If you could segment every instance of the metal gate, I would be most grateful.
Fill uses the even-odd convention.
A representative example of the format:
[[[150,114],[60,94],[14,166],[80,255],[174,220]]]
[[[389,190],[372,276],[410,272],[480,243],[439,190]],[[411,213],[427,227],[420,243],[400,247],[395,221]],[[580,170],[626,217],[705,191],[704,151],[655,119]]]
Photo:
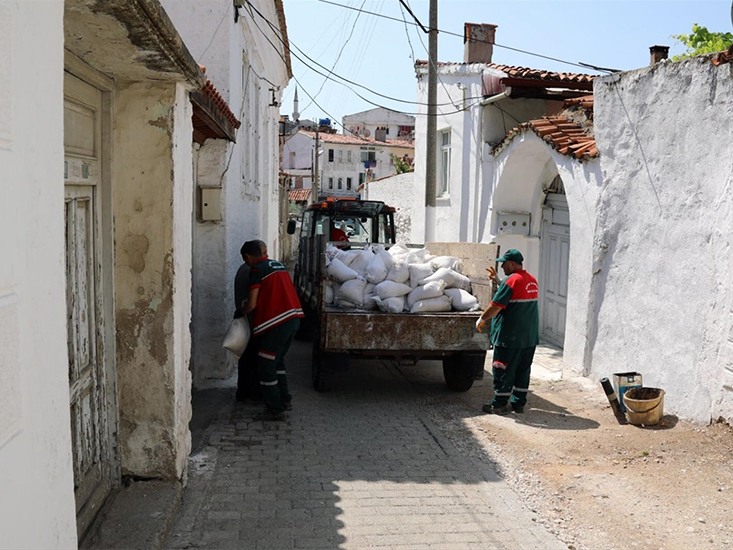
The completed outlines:
[[[540,286],[542,290],[541,307],[541,338],[562,348],[564,344],[566,317],[569,259],[569,212],[565,195],[557,193],[548,194],[543,212],[541,231],[541,278]]]
[[[65,195],[66,289],[68,345],[68,365],[77,522],[79,537],[84,534],[110,490],[110,446],[107,418],[106,377],[104,355],[104,316],[102,285],[102,264],[100,222],[101,144],[101,91],[65,72],[64,131],[65,158],[64,169]]]

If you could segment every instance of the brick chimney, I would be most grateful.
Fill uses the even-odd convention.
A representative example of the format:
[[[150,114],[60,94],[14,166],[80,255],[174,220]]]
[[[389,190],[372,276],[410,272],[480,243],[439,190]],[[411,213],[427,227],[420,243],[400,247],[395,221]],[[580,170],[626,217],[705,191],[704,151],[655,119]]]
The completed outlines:
[[[498,25],[488,24],[467,23],[464,24],[464,62],[469,63],[492,63],[493,46],[495,42],[495,32]]]
[[[668,58],[669,46],[655,45],[650,47],[650,66]]]

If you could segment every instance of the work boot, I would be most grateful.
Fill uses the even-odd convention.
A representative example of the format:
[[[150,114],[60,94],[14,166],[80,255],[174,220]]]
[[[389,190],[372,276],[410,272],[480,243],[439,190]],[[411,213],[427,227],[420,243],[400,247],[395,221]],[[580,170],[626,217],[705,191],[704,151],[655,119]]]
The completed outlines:
[[[512,405],[512,409],[515,413],[519,414],[524,413],[524,406],[514,405]]]
[[[492,414],[503,415],[509,414],[512,410],[509,405],[495,406],[488,403],[482,406],[482,411],[488,414]]]
[[[288,401],[283,403],[283,407],[285,411],[291,411],[292,409],[292,402],[290,401]]]

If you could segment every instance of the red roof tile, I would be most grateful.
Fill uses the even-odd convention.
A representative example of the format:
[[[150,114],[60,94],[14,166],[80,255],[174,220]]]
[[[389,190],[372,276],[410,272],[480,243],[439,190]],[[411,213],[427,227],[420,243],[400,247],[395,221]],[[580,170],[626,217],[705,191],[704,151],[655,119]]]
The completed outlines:
[[[241,126],[241,122],[236,117],[229,107],[227,103],[222,97],[209,79],[208,78],[206,84],[202,90],[203,95],[210,97],[222,115],[231,123],[234,128],[238,128]]]
[[[713,65],[718,66],[722,64],[733,62],[733,44],[728,49],[728,50],[718,53],[712,61]]]
[[[288,201],[299,202],[306,202],[310,200],[311,196],[311,189],[294,189],[289,191],[288,196]]]
[[[597,157],[598,153],[594,136],[587,133],[581,125],[563,116],[552,116],[534,120],[522,124],[508,132],[504,139],[491,150],[495,156],[510,144],[515,137],[528,131],[532,131],[561,154],[575,157],[581,161]]]
[[[579,83],[586,84],[592,83],[595,76],[590,74],[557,72],[518,66],[511,66],[493,63],[482,63],[488,68],[496,69],[506,73],[508,77],[514,78],[553,82]],[[438,65],[465,65],[474,63],[453,63],[439,62]],[[428,60],[417,60],[415,65],[428,65]]]

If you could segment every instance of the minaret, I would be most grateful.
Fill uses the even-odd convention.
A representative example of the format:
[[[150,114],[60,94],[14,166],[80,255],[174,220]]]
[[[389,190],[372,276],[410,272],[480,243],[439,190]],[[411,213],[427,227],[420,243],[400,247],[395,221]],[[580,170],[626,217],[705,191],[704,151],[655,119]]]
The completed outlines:
[[[298,91],[296,86],[294,97],[293,106],[293,112],[292,114],[294,123],[299,121],[300,112],[299,114],[298,110]]]

